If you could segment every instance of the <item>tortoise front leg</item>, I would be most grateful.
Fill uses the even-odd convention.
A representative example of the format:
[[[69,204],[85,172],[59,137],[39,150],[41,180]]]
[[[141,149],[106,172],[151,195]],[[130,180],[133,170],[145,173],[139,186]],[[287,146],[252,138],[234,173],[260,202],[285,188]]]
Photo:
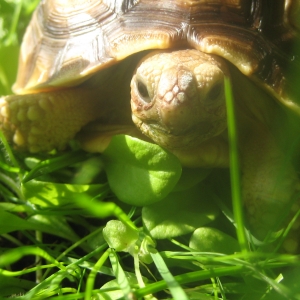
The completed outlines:
[[[4,133],[8,140],[14,144],[19,149],[29,150],[31,152],[49,151],[53,149],[63,149],[66,145],[84,125],[95,119],[100,115],[105,113],[105,106],[101,107],[100,101],[92,101],[91,98],[96,96],[95,91],[86,89],[77,88],[35,94],[17,95],[11,95],[0,98],[0,128]]]
[[[295,214],[296,210],[300,206],[299,195],[299,179],[294,169],[289,160],[283,153],[272,135],[265,125],[256,120],[252,125],[252,130],[242,137],[241,157],[242,177],[242,193],[246,209],[247,220],[253,232],[258,238],[263,239],[271,229],[273,231],[283,227],[286,222],[282,223],[284,219],[290,221],[290,217]],[[296,243],[293,248],[297,247]]]

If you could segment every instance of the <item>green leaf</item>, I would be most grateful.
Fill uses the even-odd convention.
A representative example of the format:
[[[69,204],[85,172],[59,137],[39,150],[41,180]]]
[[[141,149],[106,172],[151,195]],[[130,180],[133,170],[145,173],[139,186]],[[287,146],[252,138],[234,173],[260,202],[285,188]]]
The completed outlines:
[[[151,234],[153,238],[160,239],[176,237],[193,231],[197,228],[206,224],[214,220],[220,212],[216,204],[211,200],[213,196],[210,190],[209,190],[203,185],[200,184],[188,190],[170,193],[165,199],[159,202],[143,208],[142,212],[142,216],[144,224]]]
[[[202,181],[211,173],[212,169],[206,168],[184,168],[183,167],[181,176],[175,187],[173,191],[182,191],[191,188],[196,185]]]
[[[123,299],[121,298],[125,295],[124,294],[120,288],[120,287],[116,279],[114,279],[104,284],[100,289],[98,294],[92,296],[94,297],[93,300],[108,300]],[[129,278],[129,281],[131,285],[137,284],[137,280],[134,278]]]
[[[139,235],[138,231],[133,229],[129,226],[122,222],[117,220],[110,220],[106,225],[104,229],[103,230],[103,234],[104,238],[110,247],[116,249],[114,250],[119,251],[130,252],[130,248],[134,246],[138,239]]]
[[[190,240],[189,247],[198,251],[205,252],[215,252],[219,253],[232,254],[240,251],[240,247],[238,241],[232,237],[214,228],[203,227],[197,229],[193,234]]]
[[[105,166],[110,187],[120,200],[131,205],[142,206],[151,204],[161,200],[172,191],[180,177],[181,173],[181,166],[179,160],[173,155],[160,148],[158,145],[153,144],[128,136],[119,135],[114,137],[109,146],[103,153]]]

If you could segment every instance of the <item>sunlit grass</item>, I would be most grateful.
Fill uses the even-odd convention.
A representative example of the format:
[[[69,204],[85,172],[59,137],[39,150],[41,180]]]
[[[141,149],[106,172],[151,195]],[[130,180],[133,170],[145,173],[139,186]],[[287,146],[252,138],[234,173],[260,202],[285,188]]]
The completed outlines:
[[[217,196],[210,188],[209,180],[200,188],[202,200],[215,206],[216,210],[204,206],[204,225],[218,229],[224,251],[220,253],[213,249],[209,251],[195,251],[189,243],[193,230],[186,232],[181,219],[177,215],[178,229],[185,233],[181,236],[159,240],[150,239],[148,229],[144,228],[142,209],[119,201],[110,188],[105,171],[105,157],[87,154],[73,146],[73,151],[36,156],[14,152],[1,135],[0,169],[0,299],[13,296],[17,299],[100,299],[134,299],[133,294],[139,299],[202,299],[300,299],[299,278],[299,256],[290,254],[282,254],[272,251],[276,245],[270,249],[257,246],[248,241],[244,231],[238,167],[238,157],[234,153],[235,143],[234,111],[229,106],[229,128],[233,138],[230,176],[226,171],[214,174],[220,179],[220,192]],[[17,55],[22,27],[32,10],[31,1],[0,1],[0,18],[2,26],[0,53],[0,94],[9,94],[16,68]],[[103,235],[103,229],[109,220],[121,220],[129,229],[123,234],[125,246],[117,253]],[[187,197],[193,197],[194,190],[189,187],[184,198],[178,190],[170,195],[175,199],[182,199],[182,205],[178,209],[183,216]],[[186,179],[181,182],[181,188],[197,176],[193,173],[182,171]],[[236,240],[238,247],[235,253],[227,253],[231,242],[228,236]],[[159,207],[163,210],[171,210],[168,203]],[[231,207],[231,193],[233,200],[233,211]],[[116,231],[121,230],[116,222]],[[7,53],[12,55],[7,61]],[[8,21],[6,15],[12,15]],[[233,220],[238,226],[237,232]],[[115,233],[109,231],[110,237]],[[229,97],[228,102],[234,101]],[[232,181],[230,190],[230,177]]]

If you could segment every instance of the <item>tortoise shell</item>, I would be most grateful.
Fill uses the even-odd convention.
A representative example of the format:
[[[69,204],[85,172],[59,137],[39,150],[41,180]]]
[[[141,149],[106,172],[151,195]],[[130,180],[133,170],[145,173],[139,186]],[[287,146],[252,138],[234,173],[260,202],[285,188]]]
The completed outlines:
[[[300,105],[290,88],[289,67],[299,67],[298,57],[294,54],[292,44],[299,34],[295,12],[300,8],[298,0],[156,0],[84,0],[43,0],[39,5],[26,32],[21,50],[18,77],[13,91],[22,95],[10,95],[0,99],[0,124],[9,140],[14,142],[17,146],[35,152],[63,149],[72,138],[85,138],[101,152],[111,140],[105,134],[112,134],[105,125],[121,125],[122,133],[129,134],[126,125],[133,126],[130,114],[129,99],[130,79],[133,121],[142,129],[136,120],[160,130],[163,141],[185,166],[198,167],[224,167],[229,166],[225,93],[213,93],[224,90],[213,88],[220,87],[217,74],[224,80],[225,72],[205,73],[204,78],[212,77],[206,97],[199,108],[193,73],[185,70],[177,61],[185,60],[190,64],[198,63],[195,56],[211,57],[229,66],[237,106],[238,144],[241,161],[243,197],[250,225],[260,237],[264,237],[296,195],[299,195],[299,179],[292,165],[285,166],[289,135],[285,131],[286,116],[276,119],[278,111],[285,113],[270,95],[299,115]],[[143,69],[151,59],[159,57],[150,53],[137,68],[131,80],[133,69],[138,63],[137,54],[149,49],[165,49],[162,61],[152,64],[155,77],[158,67],[167,65],[166,54],[176,54],[174,73],[167,73],[160,96],[165,102],[134,97],[144,92],[139,87],[138,75],[143,79]],[[169,100],[168,88],[174,86],[179,90],[187,91],[178,102]],[[167,116],[164,128],[158,111],[175,113]],[[191,125],[192,129],[181,132],[183,124]],[[183,99],[195,99],[195,109],[191,108],[191,103]],[[190,81],[180,83],[178,79],[190,77]],[[286,136],[280,132],[274,137],[279,126]],[[202,93],[203,80],[197,86]],[[149,136],[152,140],[161,146],[165,145]],[[219,100],[210,105],[208,100]],[[150,79],[147,84],[155,86]],[[166,102],[171,106],[159,105]],[[297,115],[297,129],[300,120]],[[201,140],[195,143],[195,136]],[[260,85],[263,89],[257,88],[255,84]]]
[[[21,49],[18,76],[13,90],[18,94],[56,89],[62,87],[76,85],[95,73],[133,54],[144,50],[157,49],[194,48],[206,53],[216,54],[231,62],[244,74],[262,85],[279,100],[294,110],[300,112],[299,104],[292,100],[286,78],[286,67],[295,57],[291,51],[291,43],[297,35],[292,13],[298,6],[297,1],[247,0],[213,0],[201,1],[161,0],[153,2],[152,0],[114,0],[92,1],[73,0],[69,1],[53,0],[43,0],[39,5],[26,32]]]

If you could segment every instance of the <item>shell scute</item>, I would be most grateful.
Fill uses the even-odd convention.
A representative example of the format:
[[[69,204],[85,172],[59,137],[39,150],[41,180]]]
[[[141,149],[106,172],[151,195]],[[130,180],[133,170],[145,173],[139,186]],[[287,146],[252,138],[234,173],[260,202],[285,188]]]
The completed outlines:
[[[60,88],[66,86],[76,85],[85,80],[96,72],[140,51],[152,49],[195,48],[204,52],[218,55],[228,60],[247,76],[251,76],[254,80],[270,91],[283,103],[290,101],[286,95],[285,65],[291,61],[294,53],[289,53],[290,43],[299,33],[292,14],[299,6],[297,1],[289,0],[257,0],[191,0],[187,1],[177,0],[138,0],[84,0],[44,0],[39,5],[26,32],[21,50],[18,77],[13,89],[17,93],[27,93]]]

